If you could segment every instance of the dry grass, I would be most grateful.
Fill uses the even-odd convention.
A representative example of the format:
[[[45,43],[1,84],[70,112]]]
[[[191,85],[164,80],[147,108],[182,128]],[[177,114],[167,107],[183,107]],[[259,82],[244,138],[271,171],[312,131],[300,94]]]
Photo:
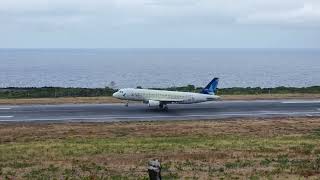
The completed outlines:
[[[69,98],[43,98],[21,99],[0,99],[0,105],[15,105],[36,104],[94,104],[115,103],[121,103],[125,102],[112,97],[75,97],[71,98],[67,97]],[[263,95],[224,95],[222,96],[222,100],[263,100],[284,99],[320,99],[320,94],[273,94],[267,95],[269,94],[265,94]]]
[[[51,104],[94,104],[113,103],[120,103],[124,101],[122,101],[112,97],[66,97],[64,98],[41,98],[21,99],[0,99],[0,105],[19,105],[38,104],[42,105]]]
[[[222,98],[224,100],[269,100],[286,99],[320,99],[320,94],[264,94],[260,95],[223,95]]]
[[[48,123],[0,124],[0,179],[5,177],[17,179],[38,179],[55,178],[96,179],[105,178],[118,179],[130,177],[135,179],[146,178],[146,162],[154,157],[161,160],[163,167],[163,175],[169,178],[194,178],[198,179],[219,178],[232,179],[236,178],[245,179],[305,179],[316,179],[320,174],[320,118],[277,118],[275,119],[241,119],[209,121],[154,122],[112,123],[61,123],[52,124]]]
[[[153,122],[130,122],[108,123],[0,123],[0,143],[11,142],[26,142],[35,140],[40,141],[48,139],[82,138],[101,138],[132,137],[172,137],[188,135],[197,136],[202,135],[209,136],[230,135],[264,137],[271,137],[283,135],[297,135],[308,134],[313,129],[320,128],[320,118],[278,118],[268,119],[256,118],[246,119],[238,118],[240,119],[205,121],[179,121],[169,122],[165,121]]]

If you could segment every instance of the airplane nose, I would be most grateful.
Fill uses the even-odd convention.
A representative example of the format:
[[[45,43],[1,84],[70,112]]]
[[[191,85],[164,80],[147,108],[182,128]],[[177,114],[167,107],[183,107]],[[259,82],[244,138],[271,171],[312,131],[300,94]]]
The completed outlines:
[[[117,97],[118,92],[114,92],[116,93],[112,93],[114,94],[111,96],[116,97]]]

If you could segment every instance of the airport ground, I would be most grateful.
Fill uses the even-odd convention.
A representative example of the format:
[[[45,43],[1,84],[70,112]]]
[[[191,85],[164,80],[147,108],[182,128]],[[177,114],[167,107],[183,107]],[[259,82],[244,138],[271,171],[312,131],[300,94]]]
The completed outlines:
[[[188,109],[178,106],[172,106],[171,112],[175,117],[175,121],[158,121],[148,118],[163,112],[145,110],[145,105],[132,105],[127,109],[121,105],[104,103],[117,103],[122,102],[111,97],[44,98],[34,99],[0,99],[2,118],[13,118],[18,121],[0,121],[0,179],[147,179],[147,161],[153,159],[159,159],[162,164],[162,174],[165,179],[182,179],[186,178],[197,179],[317,179],[320,175],[320,131],[319,104],[320,94],[266,94],[264,95],[226,95],[222,97],[224,101],[211,104],[203,104],[193,110],[194,105],[187,105]],[[34,118],[53,117],[60,119],[72,118],[85,115],[92,119],[84,122],[78,121],[28,121],[24,119]],[[131,120],[126,122],[113,122],[104,115],[109,114],[114,116],[117,115],[138,117],[145,115],[144,121]],[[193,115],[202,114],[204,110],[207,114],[206,121]],[[183,121],[182,117],[191,113],[194,120]],[[80,104],[74,105],[41,106],[45,104]],[[233,117],[236,111],[236,116],[241,112],[245,112],[241,117]],[[98,122],[100,117],[105,119],[100,120],[109,122]],[[273,100],[271,101],[250,101],[252,100]],[[214,114],[210,120],[209,112]]]
[[[146,169],[148,160],[155,158],[161,160],[164,179],[173,178],[179,179],[188,177],[194,179],[280,179],[317,179],[320,174],[320,117],[287,117],[273,118],[239,118],[207,120],[181,121],[97,123],[56,123],[50,122],[34,123],[9,123],[1,122],[0,127],[0,179],[101,179],[105,178],[116,179],[147,179]]]
[[[101,96],[99,97],[71,97],[49,98],[16,98],[10,99],[6,98],[2,99],[0,97],[0,105],[17,105],[40,104],[91,104],[120,103],[124,101],[122,101],[117,99],[109,96]],[[247,95],[223,95],[220,97],[224,100],[268,100],[291,99],[304,99],[302,100],[308,99],[306,100],[313,99],[320,99],[320,94],[308,94],[298,93],[294,93],[292,94],[269,94]]]

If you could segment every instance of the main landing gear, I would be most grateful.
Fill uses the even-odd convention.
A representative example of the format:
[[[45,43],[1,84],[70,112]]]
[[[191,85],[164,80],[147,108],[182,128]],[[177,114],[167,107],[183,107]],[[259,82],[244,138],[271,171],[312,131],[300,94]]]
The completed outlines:
[[[125,107],[128,107],[129,105],[129,101],[128,101],[125,103]]]
[[[168,105],[166,104],[160,104],[159,107],[159,109],[164,111],[168,111]]]

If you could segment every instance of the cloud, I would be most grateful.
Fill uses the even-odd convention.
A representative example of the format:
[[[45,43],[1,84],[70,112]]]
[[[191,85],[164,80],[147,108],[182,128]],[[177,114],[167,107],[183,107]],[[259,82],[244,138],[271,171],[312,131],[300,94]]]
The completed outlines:
[[[117,41],[119,46],[134,47],[139,43],[141,47],[148,47],[157,43],[162,47],[166,47],[176,43],[176,46],[196,46],[214,46],[219,47],[223,45],[232,47],[237,46],[242,47],[244,42],[250,41],[250,47],[255,47],[259,44],[264,47],[278,45],[279,39],[285,35],[289,43],[283,45],[292,44],[296,38],[299,45],[309,43],[310,47],[319,46],[315,36],[319,37],[320,15],[320,0],[207,0],[0,0],[0,38],[8,40],[0,42],[2,47],[12,46],[23,44],[28,47],[31,42],[37,47],[44,43],[56,42],[53,46],[58,47],[68,42],[70,47],[77,46],[84,42],[90,42],[94,46],[101,41],[101,47],[106,46],[113,47]],[[190,41],[189,45],[183,42]],[[281,26],[286,28],[277,28]]]
[[[252,13],[242,17],[239,17],[237,20],[238,23],[243,24],[280,24],[284,25],[288,24],[301,25],[308,25],[315,26],[313,25],[319,26],[320,20],[320,4],[314,3],[304,3],[302,7],[298,7],[294,9],[285,10],[281,11],[272,11],[258,12]]]
[[[320,6],[318,0],[244,0],[240,1],[230,0],[133,0],[67,0],[30,0],[26,1],[16,0],[2,0],[0,3],[0,20],[20,24],[30,23],[35,26],[47,25],[60,26],[63,24],[71,26],[90,23],[103,24],[106,26],[145,25],[164,24],[182,25],[195,24],[199,25],[218,24],[277,24],[288,25],[295,24],[303,26],[307,26],[315,22],[320,22]]]

